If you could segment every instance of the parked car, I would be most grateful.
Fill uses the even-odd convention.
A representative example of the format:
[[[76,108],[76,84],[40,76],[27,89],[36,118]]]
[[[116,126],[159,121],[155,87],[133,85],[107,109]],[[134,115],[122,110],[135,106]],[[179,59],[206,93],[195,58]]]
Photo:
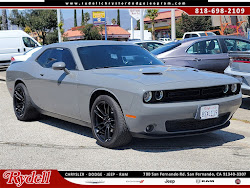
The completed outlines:
[[[29,35],[23,31],[19,30],[0,30],[0,67],[8,67],[11,61],[11,57],[18,55],[21,55],[26,52],[33,48],[38,47],[36,46],[41,46],[38,42]]]
[[[30,50],[22,55],[19,55],[11,57],[11,63],[18,62],[26,61],[28,58],[32,56],[32,54],[36,52],[42,48],[42,46],[40,46],[35,48],[34,48]]]
[[[161,42],[163,42],[165,44],[172,42],[171,41],[171,39],[169,38],[161,38],[157,39]]]
[[[180,66],[197,68],[198,69],[218,72],[223,73],[226,68],[229,64],[230,61],[228,55],[228,51],[243,51],[250,50],[250,40],[242,37],[234,36],[220,36],[216,35],[218,36],[203,37],[186,39],[174,42],[172,42],[152,51],[153,54],[158,58],[164,61],[166,64]]]
[[[242,83],[241,88],[242,86],[242,93],[248,95],[250,95],[250,51],[241,52],[243,51],[237,52],[237,51],[235,52],[229,52],[230,61],[231,61],[228,67],[226,68],[225,73],[226,74],[232,76],[236,78]]]
[[[7,87],[13,99],[14,111],[18,120],[25,121],[37,119],[40,113],[83,125],[91,127],[94,136],[99,144],[105,147],[112,148],[124,145],[130,142],[132,137],[159,138],[197,134],[228,127],[230,119],[241,103],[240,85],[238,80],[229,76],[202,71],[190,68],[166,66],[148,52],[140,47],[129,43],[110,41],[74,41],[47,45],[30,57],[27,61],[11,64],[7,71]]]
[[[198,31],[193,31],[195,32],[187,32],[183,34],[183,39],[185,39],[195,37],[211,36],[213,36],[217,35],[213,32]]]
[[[164,44],[163,42],[155,41],[147,41],[136,40],[132,41],[129,41],[129,42],[140,46],[144,48],[149,51],[151,51],[164,45]]]

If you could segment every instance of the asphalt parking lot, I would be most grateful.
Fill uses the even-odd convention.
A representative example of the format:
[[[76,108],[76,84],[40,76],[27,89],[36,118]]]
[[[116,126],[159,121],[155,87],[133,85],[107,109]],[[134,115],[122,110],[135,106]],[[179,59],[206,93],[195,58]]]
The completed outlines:
[[[242,105],[236,113],[231,121],[231,125],[225,129],[202,135],[180,138],[163,139],[159,140],[133,139],[132,143],[125,147],[118,149],[107,149],[97,145],[95,140],[92,136],[91,129],[45,116],[43,116],[41,120],[32,122],[21,122],[16,119],[12,107],[12,99],[7,90],[5,82],[5,71],[0,71],[0,153],[0,169],[47,169],[70,170],[162,170],[166,171],[171,170],[249,170],[250,158],[250,96],[244,96]]]

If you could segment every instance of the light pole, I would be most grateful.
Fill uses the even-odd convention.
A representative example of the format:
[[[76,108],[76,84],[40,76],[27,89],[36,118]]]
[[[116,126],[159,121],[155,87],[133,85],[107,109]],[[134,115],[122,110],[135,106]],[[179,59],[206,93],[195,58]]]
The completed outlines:
[[[173,42],[176,38],[176,34],[175,19],[175,9],[171,9],[171,39]]]
[[[58,41],[60,44],[61,40],[61,33],[59,25],[61,21],[61,18],[60,9],[57,9],[57,21],[58,35]]]
[[[142,42],[144,39],[144,10],[142,9],[140,9],[140,38]]]

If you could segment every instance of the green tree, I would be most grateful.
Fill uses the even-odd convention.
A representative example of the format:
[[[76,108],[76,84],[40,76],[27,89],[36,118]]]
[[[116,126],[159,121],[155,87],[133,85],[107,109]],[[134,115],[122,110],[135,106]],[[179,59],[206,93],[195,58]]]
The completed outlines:
[[[182,19],[181,24],[181,29],[184,34],[184,32],[199,31],[206,31],[211,29],[212,28],[212,24],[211,17],[209,16],[189,16],[186,14],[182,14],[181,19]]]
[[[13,9],[12,12],[12,13],[9,18],[10,22],[12,25],[16,25],[20,28],[24,29],[26,26],[26,19],[24,15],[24,13],[20,12],[17,10]]]
[[[64,31],[63,27],[64,23],[61,21],[58,25],[58,26],[60,30],[61,35],[63,35]]]
[[[56,28],[54,31],[47,33],[46,39],[45,40],[45,44],[50,44],[59,42],[58,41],[58,31]]]
[[[26,26],[24,30],[27,34],[33,33],[32,32],[32,31],[30,27],[28,26]]]
[[[90,19],[90,15],[87,11],[84,15],[84,21],[86,25]]]
[[[77,13],[75,8],[74,11],[74,27],[77,27]]]
[[[81,17],[82,15],[81,24],[82,26],[85,25],[84,16],[84,11],[82,9],[81,15],[82,13]]]
[[[87,24],[82,28],[80,29],[84,37],[84,40],[100,40],[101,38],[101,34],[99,33],[99,29],[95,26],[92,24]]]
[[[118,8],[117,13],[117,25],[121,26],[120,25],[120,10]]]
[[[111,22],[114,26],[116,23],[116,19],[114,17],[111,21]]]
[[[155,40],[155,30],[154,26],[155,22],[155,19],[158,15],[159,10],[157,9],[148,9],[146,15],[147,18],[148,16],[151,21],[152,27],[152,39]]]
[[[8,26],[7,15],[6,9],[2,9],[2,29],[4,30],[8,30]]]
[[[102,39],[102,34],[105,29],[105,25],[104,24],[100,24],[102,25],[99,25],[99,29],[101,36],[101,41]]]
[[[32,9],[34,10],[30,10],[25,13],[26,21],[26,25],[30,27],[31,30],[36,32],[41,39],[43,40],[43,44],[47,43],[46,42],[46,35],[52,31],[56,30],[57,28],[57,15],[56,10],[40,10]]]

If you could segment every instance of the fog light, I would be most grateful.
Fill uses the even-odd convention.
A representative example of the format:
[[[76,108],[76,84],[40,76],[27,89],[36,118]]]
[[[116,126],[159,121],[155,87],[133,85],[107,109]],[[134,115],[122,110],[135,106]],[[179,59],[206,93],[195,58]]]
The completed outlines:
[[[148,125],[146,128],[146,132],[152,132],[154,128],[154,125]]]
[[[234,94],[237,90],[237,84],[232,84],[231,86],[231,90]]]

